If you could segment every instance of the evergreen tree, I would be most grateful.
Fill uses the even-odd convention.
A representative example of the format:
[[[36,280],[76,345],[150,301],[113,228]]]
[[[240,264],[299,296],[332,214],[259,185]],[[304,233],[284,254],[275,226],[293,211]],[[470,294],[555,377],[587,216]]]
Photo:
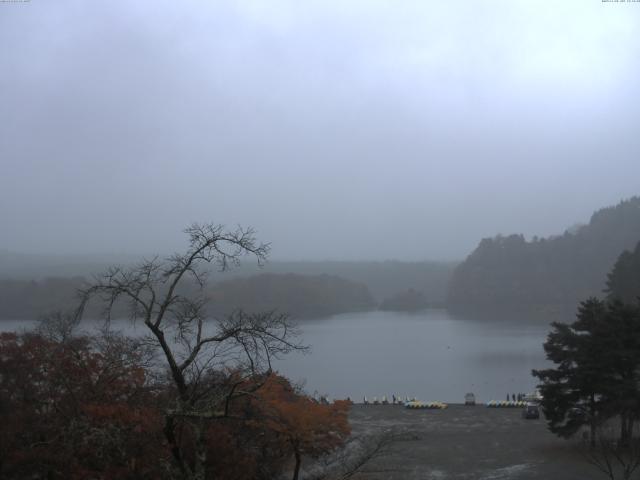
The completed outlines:
[[[599,325],[596,331],[597,342],[601,345],[601,358],[606,369],[604,382],[606,386],[603,396],[603,402],[606,407],[608,416],[618,416],[620,420],[620,442],[626,446],[631,439],[634,423],[640,419],[640,304],[625,304],[619,301],[608,302],[606,322]]]
[[[570,325],[554,322],[544,347],[548,359],[556,364],[555,368],[533,371],[533,375],[541,380],[540,390],[543,397],[542,406],[550,430],[562,437],[570,437],[584,425],[590,425],[590,442],[595,443],[595,430],[603,410],[602,397],[607,388],[605,378],[604,366],[602,362],[602,346],[594,333],[605,320],[606,306],[601,300],[591,298],[580,304],[575,322]]]
[[[607,280],[607,291],[609,299],[614,300],[618,300],[629,303],[633,303],[637,301],[640,296],[640,241],[633,251],[624,251],[618,258],[612,270],[608,275]]]
[[[540,389],[543,396],[542,405],[550,431],[564,437],[570,437],[586,424],[590,427],[591,445],[595,444],[596,427],[603,420],[614,417],[620,417],[620,440],[624,445],[630,440],[635,422],[639,420],[640,402],[640,305],[624,304],[618,301],[605,303],[593,297],[580,304],[576,321],[571,324],[553,323],[553,329],[544,345],[549,360],[556,364],[555,368],[532,371],[541,381]]]

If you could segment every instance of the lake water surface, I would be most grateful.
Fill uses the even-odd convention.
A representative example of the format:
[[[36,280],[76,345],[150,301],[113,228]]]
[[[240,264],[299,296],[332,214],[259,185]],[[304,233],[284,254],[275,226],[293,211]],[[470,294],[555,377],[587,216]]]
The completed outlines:
[[[296,382],[304,379],[308,393],[316,391],[334,398],[350,397],[356,401],[366,398],[396,395],[416,397],[425,401],[463,402],[465,392],[474,392],[478,401],[485,402],[492,399],[504,399],[507,393],[532,392],[537,382],[531,375],[531,369],[547,366],[542,345],[550,328],[544,321],[526,325],[516,319],[495,321],[456,318],[444,310],[428,310],[417,315],[394,312],[367,312],[343,314],[317,320],[300,322],[302,341],[311,347],[310,353],[291,355],[276,363],[275,368]],[[0,330],[14,330],[30,326],[34,323],[0,321]],[[125,322],[114,322],[113,327],[135,335],[143,331],[142,326],[133,327]]]
[[[530,392],[535,389],[536,381],[531,375],[531,369],[547,366],[542,345],[550,328],[544,324],[526,325],[501,320],[497,321],[456,319],[444,310],[429,310],[419,314],[407,314],[395,312],[377,312],[344,314],[320,320],[302,323],[303,340],[311,346],[311,354],[293,356],[281,362],[278,368],[291,379],[306,379],[306,389],[341,398],[348,396],[359,402],[365,394],[370,400],[373,396],[391,395],[414,396],[426,401],[463,402],[465,392],[474,392],[478,401],[505,398],[507,393]]]

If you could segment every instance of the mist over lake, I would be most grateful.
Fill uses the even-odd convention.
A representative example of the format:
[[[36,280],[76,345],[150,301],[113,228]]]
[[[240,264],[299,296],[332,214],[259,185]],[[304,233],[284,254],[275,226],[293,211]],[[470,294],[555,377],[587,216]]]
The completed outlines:
[[[417,313],[385,312],[363,312],[342,314],[320,319],[299,321],[302,343],[310,346],[310,352],[305,354],[294,353],[276,362],[274,368],[294,381],[304,381],[306,391],[327,395],[332,398],[350,398],[360,403],[365,395],[369,398],[396,395],[416,397],[422,400],[462,403],[466,392],[474,392],[479,402],[505,398],[507,393],[532,392],[537,383],[530,373],[532,369],[544,367],[546,363],[542,344],[550,327],[543,317],[522,322],[519,318],[480,319],[469,316],[455,316],[442,309],[432,309]],[[146,334],[144,327],[120,320],[112,322],[112,328],[134,336]],[[2,321],[0,327],[4,331],[17,330],[35,324],[31,322]],[[98,325],[85,321],[83,329],[88,331]]]
[[[631,478],[640,472],[640,101],[640,0],[478,1],[245,0],[173,1],[0,0],[0,101],[3,116],[0,153],[0,479],[237,480],[492,480]],[[536,392],[524,402],[489,403]]]

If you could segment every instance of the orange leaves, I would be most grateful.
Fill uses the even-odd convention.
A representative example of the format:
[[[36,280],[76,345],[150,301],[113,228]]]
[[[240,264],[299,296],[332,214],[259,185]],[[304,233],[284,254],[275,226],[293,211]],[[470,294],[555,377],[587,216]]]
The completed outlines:
[[[345,401],[339,401],[328,405],[319,403],[307,396],[296,392],[287,379],[278,375],[272,374],[267,380],[254,403],[261,413],[260,421],[264,427],[279,433],[289,441],[297,450],[308,455],[317,456],[330,451],[342,445],[350,433],[348,418],[349,403]]]
[[[171,385],[167,383],[150,384],[150,379],[155,378],[124,339],[105,339],[73,338],[64,342],[51,341],[37,335],[0,334],[0,477],[9,479],[30,478],[158,479],[169,477],[170,446],[163,434],[167,409],[173,407]],[[197,423],[188,417],[175,419],[176,442],[188,465],[194,465],[198,449],[193,426],[203,426],[207,453],[206,468],[212,477],[245,480],[277,478],[289,465],[293,454],[298,466],[302,455],[317,457],[342,445],[350,432],[348,421],[349,402],[336,402],[330,405],[320,404],[295,389],[288,380],[276,374],[248,376],[232,371],[213,371],[201,387],[230,391],[227,404],[213,406],[230,414],[206,418]]]
[[[145,369],[136,363],[135,355],[117,356],[94,348],[89,338],[74,338],[66,342],[56,342],[31,334],[20,335],[2,334],[0,338],[0,425],[0,478],[140,478],[141,469],[158,472],[157,458],[163,454],[160,442],[162,418],[154,393],[146,385]]]

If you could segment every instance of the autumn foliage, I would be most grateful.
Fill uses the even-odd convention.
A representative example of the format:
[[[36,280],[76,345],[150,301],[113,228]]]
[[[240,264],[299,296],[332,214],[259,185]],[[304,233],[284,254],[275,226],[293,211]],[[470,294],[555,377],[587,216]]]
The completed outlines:
[[[217,479],[254,480],[277,478],[291,472],[297,478],[303,456],[314,458],[338,447],[349,433],[345,404],[319,405],[291,387],[287,380],[272,373],[272,362],[290,352],[307,350],[297,340],[297,330],[285,313],[236,311],[216,320],[207,315],[206,265],[215,265],[222,271],[239,263],[242,256],[251,255],[261,264],[266,258],[270,246],[255,241],[253,229],[226,230],[221,224],[192,224],[185,231],[190,241],[187,250],[164,259],[156,257],[125,267],[112,266],[79,291],[80,305],[70,313],[54,312],[42,321],[37,334],[4,334],[0,341],[0,478],[15,479],[174,479],[197,480]],[[91,337],[72,334],[93,301],[102,304],[106,320],[101,334]],[[146,336],[138,340],[115,335],[107,329],[111,318],[119,312],[121,306],[131,321],[142,323]],[[198,285],[196,292],[187,285]]]
[[[155,478],[157,473],[150,465],[163,453],[157,448],[160,432],[157,426],[160,413],[155,403],[155,393],[149,384],[137,354],[127,349],[125,339],[113,339],[99,351],[89,338],[82,337],[63,342],[56,342],[34,334],[23,335],[1,334],[0,339],[0,420],[3,425],[0,435],[0,472],[4,478]]]
[[[320,403],[304,395],[298,394],[286,378],[275,375],[271,375],[260,392],[258,398],[253,400],[254,405],[259,414],[259,419],[258,423],[262,423],[265,429],[275,432],[284,444],[283,448],[290,451],[295,459],[294,478],[298,477],[302,456],[317,457],[337,448],[343,444],[350,431],[347,415],[349,407],[349,403],[345,401],[337,401],[332,404],[326,404]]]
[[[170,477],[172,459],[163,431],[165,412],[170,405],[171,385],[153,372],[139,346],[129,339],[117,336],[96,338],[75,336],[60,342],[40,335],[4,333],[0,338],[0,478],[103,479],[153,479]],[[299,392],[284,378],[275,374],[244,381],[260,383],[254,394],[235,401],[226,416],[207,422],[207,478],[244,479],[274,478],[283,472],[296,478],[303,458],[313,458],[329,452],[343,444],[350,431],[347,418],[348,406],[344,401],[324,406]],[[189,456],[192,441],[186,419],[177,428],[180,447]]]

